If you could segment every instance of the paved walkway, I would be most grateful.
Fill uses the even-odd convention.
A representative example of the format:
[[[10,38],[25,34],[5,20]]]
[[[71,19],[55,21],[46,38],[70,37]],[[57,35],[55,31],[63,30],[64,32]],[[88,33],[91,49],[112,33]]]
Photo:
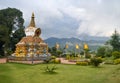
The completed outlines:
[[[9,62],[21,63],[28,64],[34,64],[43,63],[43,61],[32,61],[34,62],[30,61],[19,61],[9,60]]]
[[[9,62],[24,63],[27,64],[33,64],[43,63],[43,61],[33,61],[34,62],[32,63],[32,61],[20,61],[9,60]],[[77,64],[74,62],[70,62],[64,58],[56,58],[61,60],[61,64]],[[5,58],[1,58],[0,61],[0,63],[6,63],[7,61],[7,59]]]
[[[5,58],[0,58],[0,63],[6,63],[7,61],[7,59]]]
[[[70,62],[64,58],[58,58],[56,59],[60,59],[62,64],[77,64],[74,62]]]

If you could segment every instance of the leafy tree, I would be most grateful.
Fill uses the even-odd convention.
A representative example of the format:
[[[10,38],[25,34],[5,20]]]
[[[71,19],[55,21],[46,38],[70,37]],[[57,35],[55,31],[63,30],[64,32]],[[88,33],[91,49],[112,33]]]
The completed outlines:
[[[110,44],[113,48],[113,51],[120,51],[120,39],[119,35],[115,29],[115,31],[114,33],[111,37]]]
[[[105,47],[99,47],[97,50],[97,54],[96,55],[101,57],[105,57]]]
[[[3,50],[11,49],[14,45],[16,41],[15,42],[10,40],[14,40],[17,39],[17,38],[14,39],[15,36],[14,35],[13,30],[15,32],[17,31],[15,30],[19,31],[19,28],[25,28],[23,26],[24,20],[22,14],[23,13],[19,10],[14,8],[8,8],[0,10],[0,50],[1,52],[0,53],[2,56],[5,51]],[[17,36],[18,38],[18,41],[21,37],[20,33],[19,35]],[[23,34],[24,30],[22,33],[21,31],[21,34]],[[18,33],[16,33],[14,33],[16,34]]]
[[[5,46],[8,42],[9,41],[8,38],[9,38],[8,34],[8,30],[6,26],[4,26],[0,25],[0,55],[4,55],[4,52]]]
[[[113,50],[111,46],[106,46],[105,49],[105,56],[107,57],[111,57],[112,55],[112,50]]]
[[[96,67],[98,67],[100,64],[101,63],[103,62],[101,57],[93,57],[95,58],[91,58],[91,64],[95,66]]]
[[[111,57],[112,55],[112,47],[110,46],[102,46],[97,49],[97,54],[96,55],[100,57]]]
[[[48,50],[51,54],[55,56],[56,54],[57,56],[56,51],[58,50],[54,47],[50,48],[48,48]]]
[[[19,28],[19,29],[15,31],[12,35],[11,40],[11,49],[14,50],[15,50],[15,44],[17,44],[21,39],[21,38],[25,36],[24,28]]]

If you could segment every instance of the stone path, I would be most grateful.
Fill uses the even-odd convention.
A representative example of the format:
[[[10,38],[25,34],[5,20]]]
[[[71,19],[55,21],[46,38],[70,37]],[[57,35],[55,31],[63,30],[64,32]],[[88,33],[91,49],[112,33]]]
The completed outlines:
[[[0,63],[6,63],[7,61],[7,59],[5,58],[0,58]]]
[[[70,62],[64,58],[58,58],[56,59],[60,59],[62,64],[77,64],[74,62]]]
[[[32,61],[34,62],[30,61],[19,61],[9,60],[9,62],[19,63],[30,64],[36,64],[43,63],[43,61]]]
[[[20,61],[9,60],[9,62],[22,63],[28,64],[34,64],[43,63],[43,61],[33,61],[34,62],[32,63],[32,61]],[[70,62],[64,58],[56,58],[61,60],[61,64],[77,64],[74,62]],[[1,58],[0,61],[0,63],[6,63],[7,61],[7,59],[5,58]]]

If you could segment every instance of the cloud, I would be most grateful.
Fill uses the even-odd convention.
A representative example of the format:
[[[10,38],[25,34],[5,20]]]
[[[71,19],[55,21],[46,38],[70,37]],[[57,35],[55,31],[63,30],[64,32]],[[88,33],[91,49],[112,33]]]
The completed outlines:
[[[120,12],[116,6],[116,4],[118,8],[118,6],[116,2],[115,2],[114,6],[113,3],[112,5],[113,1],[109,1],[109,3],[107,2],[102,2],[101,5],[96,6],[96,8],[89,8],[91,7],[87,8],[86,6],[87,14],[86,13],[84,17],[86,17],[83,19],[86,19],[88,16],[88,14],[90,18],[86,20],[84,20],[80,24],[77,33],[78,31],[78,35],[85,33],[89,35],[96,36],[94,35],[101,36],[111,36],[115,28],[117,28],[117,30],[119,30],[118,26],[120,26],[120,24],[118,23],[120,20],[120,18],[118,14],[120,13]]]
[[[0,4],[0,9],[11,7],[19,9],[23,12],[23,16],[25,20],[25,26],[27,27],[29,24],[31,13],[34,12],[35,14],[36,25],[42,29],[42,37],[46,38],[51,37],[80,37],[80,35],[84,34],[84,33],[89,35],[96,36],[110,36],[116,27],[117,30],[119,30],[120,24],[120,9],[119,11],[120,5],[119,6],[120,2],[119,0],[35,0],[0,0],[1,6]]]

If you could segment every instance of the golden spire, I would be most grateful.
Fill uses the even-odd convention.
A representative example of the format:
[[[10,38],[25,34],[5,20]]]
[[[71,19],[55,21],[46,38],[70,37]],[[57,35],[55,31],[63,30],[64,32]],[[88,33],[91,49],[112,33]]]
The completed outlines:
[[[30,25],[28,26],[33,27],[35,27],[35,21],[34,20],[35,16],[34,18],[34,13],[32,13],[31,22],[30,20]]]
[[[76,49],[79,49],[79,46],[80,45],[76,44]]]
[[[57,50],[58,49],[59,49],[60,46],[57,42],[55,46]]]
[[[88,46],[85,42],[84,47],[84,49],[87,50],[90,48]]]
[[[68,44],[66,44],[65,47],[66,49],[69,48]]]

